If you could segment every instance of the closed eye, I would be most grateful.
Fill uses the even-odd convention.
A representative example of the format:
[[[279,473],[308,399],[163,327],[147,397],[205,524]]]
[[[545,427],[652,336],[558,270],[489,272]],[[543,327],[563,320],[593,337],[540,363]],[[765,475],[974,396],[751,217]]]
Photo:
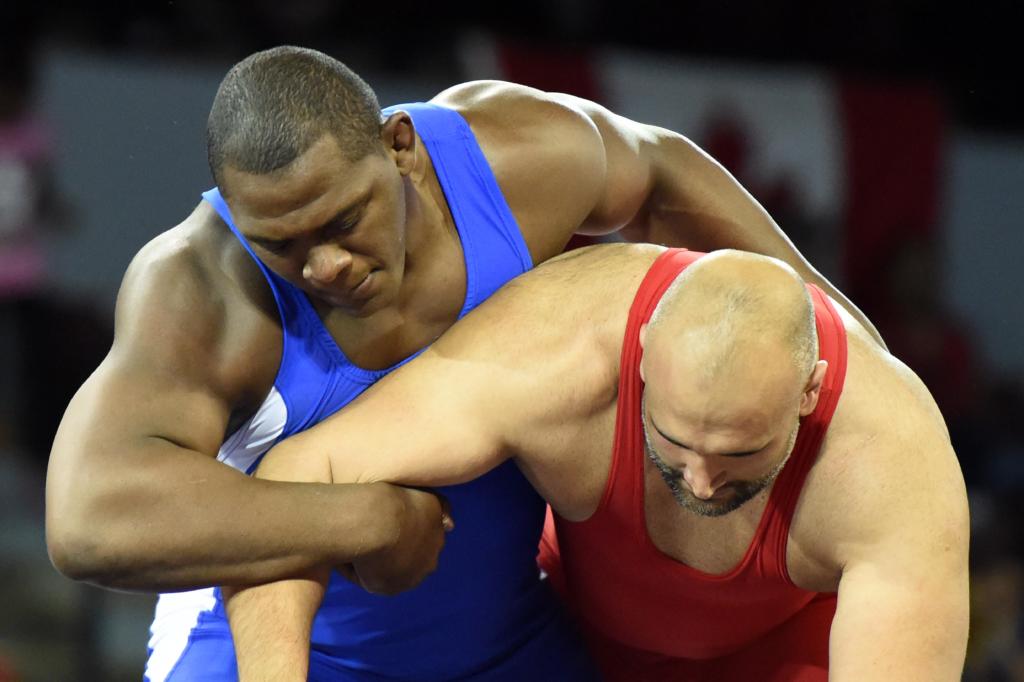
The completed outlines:
[[[280,255],[286,252],[293,243],[293,239],[277,240],[252,239],[252,241],[263,249],[276,255]]]
[[[352,231],[360,221],[361,214],[346,218],[333,221],[324,228],[325,237],[329,239],[336,234],[348,232]]]

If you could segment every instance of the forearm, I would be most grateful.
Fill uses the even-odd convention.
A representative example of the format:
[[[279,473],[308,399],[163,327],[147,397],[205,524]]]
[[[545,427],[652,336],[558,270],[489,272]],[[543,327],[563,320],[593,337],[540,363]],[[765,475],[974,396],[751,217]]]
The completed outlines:
[[[318,565],[338,565],[372,552],[392,541],[393,530],[380,521],[381,486],[340,486],[299,484],[254,480],[205,456],[165,443],[146,453],[145,463],[112,468],[75,481],[49,480],[47,494],[47,540],[54,564],[70,577],[124,590],[179,590],[212,585],[262,583],[294,575]]]
[[[632,239],[703,251],[731,248],[772,256],[790,264],[805,281],[814,283],[846,308],[884,348],[884,342],[874,325],[852,302],[809,263],[760,204],[729,172],[686,139],[666,131],[658,137],[659,143],[651,153],[656,170],[654,183],[643,220],[627,229],[624,234]]]
[[[241,682],[305,681],[308,670],[310,636],[313,618],[323,598],[330,573],[327,568],[320,568],[294,579],[243,588],[225,588],[223,592],[235,644]],[[428,493],[410,490],[403,492],[382,484],[368,484],[397,491],[394,498],[400,505],[382,504],[374,509],[377,519],[394,519],[393,527],[405,530],[396,537],[394,546],[375,558],[368,555],[353,565],[338,568],[352,581],[368,590],[389,594],[411,588],[434,569],[443,541],[444,513],[439,500]],[[256,472],[260,478],[309,482],[331,481],[332,474],[326,457],[316,451],[303,451],[301,439],[292,439],[270,452]]]
[[[300,578],[247,588],[225,588],[223,592],[235,647],[240,682],[300,682],[307,679],[312,621],[324,595],[329,577],[329,570],[324,568],[315,570]]]

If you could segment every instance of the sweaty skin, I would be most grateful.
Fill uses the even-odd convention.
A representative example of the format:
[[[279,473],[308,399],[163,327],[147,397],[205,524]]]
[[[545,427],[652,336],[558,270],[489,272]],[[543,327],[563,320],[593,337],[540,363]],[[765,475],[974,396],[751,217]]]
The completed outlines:
[[[619,354],[629,306],[640,282],[661,248],[644,245],[607,245],[570,253],[512,281],[415,360],[386,378],[340,413],[269,452],[258,475],[285,480],[350,482],[392,481],[418,485],[446,485],[469,480],[512,457],[559,515],[578,522],[591,516],[600,502],[609,473],[615,418]],[[837,305],[849,338],[846,382],[822,448],[802,490],[790,530],[786,559],[789,576],[800,589],[838,593],[838,607],[831,629],[829,680],[959,680],[966,648],[968,519],[964,483],[942,419],[927,390],[909,369],[888,353],[848,311]],[[799,367],[771,329],[803,286],[791,270],[772,260],[733,251],[698,260],[688,271],[710,291],[740,286],[767,296],[760,319],[743,318],[741,328],[762,327],[767,333],[743,335],[729,354],[699,347],[696,334],[708,337],[707,322],[723,312],[681,293],[677,315],[643,331],[646,420],[652,449],[682,478],[685,494],[715,505],[732,482],[758,480],[786,460],[797,418],[813,411],[828,363],[820,361]],[[238,593],[228,605],[244,680],[289,679],[287,670],[303,670],[310,620],[322,594],[321,575],[264,586]],[[645,463],[645,498],[648,534],[658,548],[681,563],[714,575],[728,571],[745,554],[771,487],[723,515],[696,513],[678,500],[653,462]],[[260,623],[276,613],[273,637]],[[283,632],[293,645],[277,646]]]
[[[410,574],[373,581],[384,591],[408,588],[431,570],[444,534],[412,532],[420,528],[439,528],[440,503],[428,494],[389,485],[324,486],[253,480],[214,461],[223,440],[252,415],[270,390],[281,355],[281,327],[271,294],[258,269],[210,206],[202,202],[189,217],[145,246],[130,264],[118,297],[114,347],[70,403],[54,441],[47,477],[46,524],[48,550],[56,567],[70,577],[120,589],[165,590],[266,582],[319,566],[341,567],[363,559],[411,566]],[[309,293],[332,337],[355,364],[370,369],[387,367],[436,339],[457,317],[466,287],[461,247],[430,160],[407,113],[397,112],[383,122],[378,152],[353,163],[340,151],[334,138],[325,136],[287,167],[263,176],[226,168],[224,193],[240,228],[269,267]],[[723,168],[680,134],[625,119],[589,101],[489,80],[457,85],[432,100],[461,113],[471,126],[520,227],[535,264],[559,254],[573,233],[604,234],[620,230],[635,240],[650,236],[698,249],[733,247],[778,256],[839,300],[846,301],[800,255],[764,210]]]

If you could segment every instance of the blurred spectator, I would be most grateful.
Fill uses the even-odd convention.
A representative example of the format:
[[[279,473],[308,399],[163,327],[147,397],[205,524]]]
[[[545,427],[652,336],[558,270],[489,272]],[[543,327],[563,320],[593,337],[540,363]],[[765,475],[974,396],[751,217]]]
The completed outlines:
[[[46,259],[40,231],[54,223],[58,205],[53,188],[51,168],[52,158],[52,137],[46,125],[36,116],[31,107],[31,74],[27,63],[13,68],[9,65],[0,74],[0,297],[9,300],[35,295],[42,287],[46,278]]]
[[[0,389],[0,444],[13,444],[20,451],[29,450],[32,409],[26,394],[35,370],[53,359],[42,356],[37,322],[47,307],[49,276],[46,244],[47,232],[65,224],[66,211],[53,182],[53,135],[33,107],[34,84],[30,45],[23,42],[15,46],[4,46],[4,67],[0,72],[0,366],[5,379]],[[49,448],[36,439],[36,452],[45,453]]]

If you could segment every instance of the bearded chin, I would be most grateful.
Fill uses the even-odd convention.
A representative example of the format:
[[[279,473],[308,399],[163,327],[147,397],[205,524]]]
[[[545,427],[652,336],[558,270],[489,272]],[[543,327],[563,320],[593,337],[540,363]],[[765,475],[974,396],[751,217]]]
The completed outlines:
[[[673,494],[677,502],[684,508],[696,514],[707,517],[719,517],[734,511],[742,506],[766,488],[774,478],[773,474],[771,478],[765,477],[752,481],[745,481],[730,485],[733,494],[726,499],[720,501],[704,500],[698,498],[687,490],[681,488]]]
[[[737,481],[727,484],[733,495],[721,501],[703,500],[696,497],[682,485],[682,474],[670,468],[657,454],[652,447],[645,422],[643,426],[646,454],[658,470],[677,503],[686,510],[704,517],[719,517],[736,510],[748,502],[772,484],[781,472],[789,458],[796,440],[799,424],[794,429],[788,439],[786,456],[765,475],[752,481]]]

